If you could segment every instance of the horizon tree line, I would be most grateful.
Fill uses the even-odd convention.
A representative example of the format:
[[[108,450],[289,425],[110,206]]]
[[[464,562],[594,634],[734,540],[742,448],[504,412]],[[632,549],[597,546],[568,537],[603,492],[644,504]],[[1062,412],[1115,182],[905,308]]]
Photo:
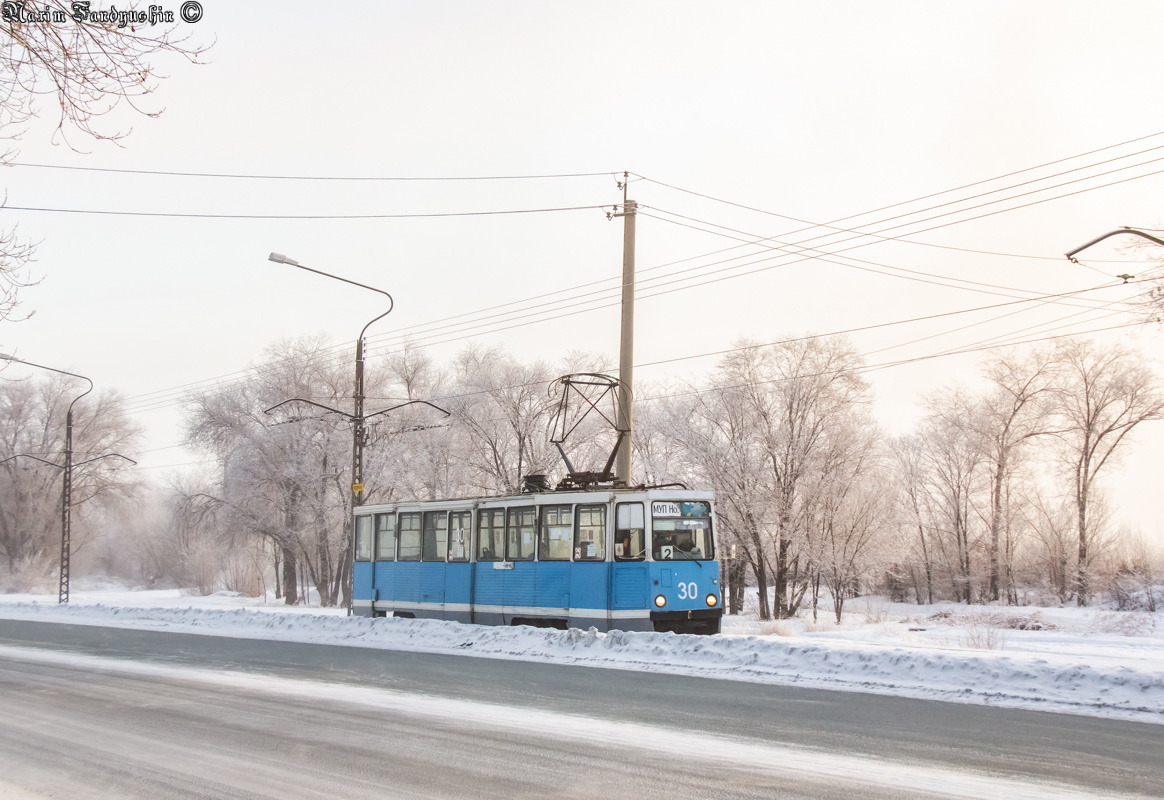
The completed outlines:
[[[739,340],[701,385],[641,386],[634,438],[636,478],[648,484],[678,481],[715,490],[727,608],[733,614],[743,609],[745,585],[756,585],[760,618],[784,618],[825,606],[839,622],[847,598],[877,592],[910,602],[1091,603],[1098,592],[1130,598],[1158,578],[1155,563],[1130,532],[1113,527],[1101,484],[1117,467],[1137,426],[1164,417],[1159,380],[1135,350],[1075,338],[1040,347],[996,351],[981,363],[979,388],[954,383],[925,396],[913,431],[891,437],[876,422],[862,358],[846,337],[804,336],[773,346]],[[303,602],[310,589],[324,606],[345,603],[350,571],[350,427],[342,417],[295,405],[264,411],[297,396],[342,409],[351,400],[350,366],[320,337],[276,343],[247,378],[197,396],[186,409],[186,441],[206,455],[211,467],[158,493],[122,467],[94,467],[78,504],[82,551],[93,550],[92,567],[160,578],[200,590],[272,591],[288,603]],[[557,365],[522,361],[501,350],[469,346],[443,366],[415,346],[378,358],[367,371],[369,408],[426,399],[448,412],[447,418],[427,405],[409,406],[368,426],[365,473],[366,503],[516,493],[523,474],[565,472],[547,438],[553,399],[546,389],[559,373],[607,369],[599,357],[574,353]],[[8,588],[33,585],[52,571],[55,475],[50,466],[17,460],[0,464],[0,581]],[[50,454],[58,444],[63,411],[51,381],[0,382],[0,461],[22,448]],[[113,393],[79,404],[78,447],[129,447],[139,434]],[[570,443],[572,462],[602,461],[610,435],[596,428]]]

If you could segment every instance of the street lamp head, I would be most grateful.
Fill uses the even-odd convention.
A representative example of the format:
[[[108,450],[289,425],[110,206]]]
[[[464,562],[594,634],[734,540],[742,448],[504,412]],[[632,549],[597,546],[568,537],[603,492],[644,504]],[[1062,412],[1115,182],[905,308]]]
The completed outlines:
[[[285,255],[273,252],[269,254],[269,261],[294,266],[301,266],[298,262],[285,256]]]

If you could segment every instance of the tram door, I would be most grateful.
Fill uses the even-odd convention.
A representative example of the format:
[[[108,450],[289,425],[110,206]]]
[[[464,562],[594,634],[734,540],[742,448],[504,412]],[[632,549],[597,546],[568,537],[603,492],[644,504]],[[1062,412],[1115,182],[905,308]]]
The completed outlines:
[[[614,612],[648,608],[648,567],[646,562],[645,513],[644,503],[640,502],[616,503],[615,510],[614,543],[611,589],[611,608]],[[612,628],[631,627],[614,615]]]

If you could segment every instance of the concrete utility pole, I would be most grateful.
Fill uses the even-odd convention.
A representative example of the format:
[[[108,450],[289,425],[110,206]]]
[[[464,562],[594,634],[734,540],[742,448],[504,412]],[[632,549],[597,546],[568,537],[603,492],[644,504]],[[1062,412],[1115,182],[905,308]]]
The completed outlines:
[[[618,479],[628,485],[632,484],[633,367],[635,237],[636,201],[626,199],[628,175],[624,173],[623,186],[624,200],[622,213],[613,215],[622,217],[624,222],[624,239],[621,314],[621,326],[617,428],[624,432],[616,458],[615,473]]]

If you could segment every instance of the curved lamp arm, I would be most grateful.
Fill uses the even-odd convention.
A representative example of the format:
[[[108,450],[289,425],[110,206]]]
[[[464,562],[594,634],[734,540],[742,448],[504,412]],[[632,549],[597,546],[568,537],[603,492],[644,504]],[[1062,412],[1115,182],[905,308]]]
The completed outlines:
[[[422,400],[413,400],[365,416],[364,419],[368,419],[408,406],[418,404],[423,404],[431,407],[443,413],[446,417],[451,416],[450,412],[428,401]]]
[[[305,403],[348,418],[352,420],[352,415],[347,413],[313,401],[301,398],[293,398],[281,402],[264,410],[263,413],[268,415],[274,410],[291,403]]]
[[[64,469],[63,465],[57,464],[38,457],[27,454],[17,454],[6,459],[0,460],[0,464],[20,458],[29,458],[59,469]]]
[[[1074,257],[1076,254],[1114,235],[1127,234],[1131,234],[1139,236],[1160,245],[1164,245],[1164,240],[1142,231],[1127,227],[1126,227],[1107,233],[1065,254],[1070,261],[1077,263]]]
[[[85,380],[89,384],[89,388],[70,403],[68,413],[71,417],[72,409],[76,402],[93,390],[94,386],[92,381],[88,378],[84,376],[35,363],[24,360],[11,355],[0,353],[0,359],[16,363],[20,363],[61,374]]]
[[[106,458],[115,457],[123,459],[130,462],[132,464],[136,465],[138,462],[118,453],[111,453],[89,459],[75,464],[73,466],[79,466],[97,461]]]

